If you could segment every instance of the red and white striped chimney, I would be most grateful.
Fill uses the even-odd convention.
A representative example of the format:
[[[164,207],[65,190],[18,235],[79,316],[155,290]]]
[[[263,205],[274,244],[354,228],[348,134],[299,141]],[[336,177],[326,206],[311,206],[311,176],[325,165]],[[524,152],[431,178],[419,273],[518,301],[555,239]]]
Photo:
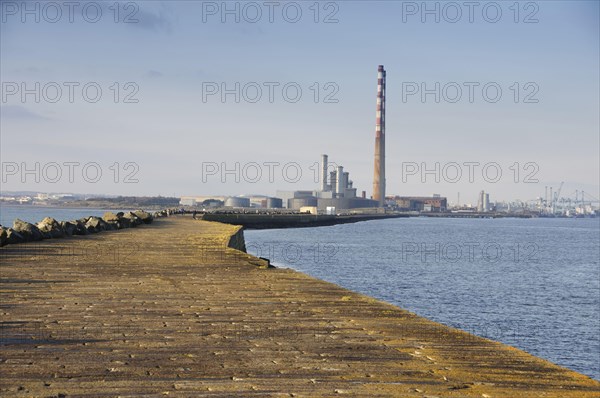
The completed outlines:
[[[375,151],[374,162],[373,198],[379,202],[379,206],[383,208],[385,201],[385,101],[386,79],[386,72],[383,65],[379,65],[378,70],[377,108],[376,113]]]

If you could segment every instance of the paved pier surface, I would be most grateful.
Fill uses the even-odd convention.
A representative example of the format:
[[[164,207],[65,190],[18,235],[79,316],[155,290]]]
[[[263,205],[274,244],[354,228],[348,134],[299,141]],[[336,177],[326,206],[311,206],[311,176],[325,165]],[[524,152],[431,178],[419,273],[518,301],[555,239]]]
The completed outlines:
[[[323,396],[480,397],[600,397],[600,383],[577,373],[557,366],[516,349],[431,322],[399,308],[290,270],[261,268],[258,259],[226,247],[237,226],[173,217],[156,220],[154,225],[88,236],[0,248],[1,274],[1,298],[0,395],[8,397],[143,396],[207,397],[220,396]]]

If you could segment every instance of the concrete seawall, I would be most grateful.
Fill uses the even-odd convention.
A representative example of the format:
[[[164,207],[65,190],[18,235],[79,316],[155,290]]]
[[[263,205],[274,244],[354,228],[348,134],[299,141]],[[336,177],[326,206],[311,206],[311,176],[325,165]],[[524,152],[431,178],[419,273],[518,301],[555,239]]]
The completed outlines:
[[[239,250],[245,248],[241,227],[177,217],[158,219],[150,225],[92,235],[0,247],[1,274],[0,321],[0,396],[15,397],[126,396],[340,396],[461,397],[599,397],[600,382],[510,347],[429,321],[405,310],[291,270],[266,268],[265,262]]]
[[[232,234],[228,241],[227,246],[228,247],[245,253],[246,251],[245,241],[243,233],[243,227],[239,226],[238,226],[236,231]]]
[[[392,218],[404,218],[408,217],[407,215],[393,214],[367,214],[345,215],[329,215],[321,214],[317,215],[309,214],[271,214],[249,213],[234,213],[207,213],[202,216],[202,220],[211,221],[243,226],[246,229],[270,229],[330,226],[340,224],[351,223]]]

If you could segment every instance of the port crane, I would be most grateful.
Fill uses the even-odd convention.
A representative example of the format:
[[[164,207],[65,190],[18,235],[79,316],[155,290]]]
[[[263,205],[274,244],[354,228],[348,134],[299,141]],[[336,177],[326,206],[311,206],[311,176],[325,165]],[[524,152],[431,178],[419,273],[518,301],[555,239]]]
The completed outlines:
[[[552,199],[552,203],[551,210],[552,214],[555,214],[556,210],[556,206],[559,200],[564,183],[564,180],[560,185],[558,191],[554,193],[554,197]]]
[[[536,208],[544,214],[553,215],[570,215],[589,212],[594,212],[594,208],[600,203],[600,200],[586,192],[584,197],[584,190],[576,190],[569,194],[563,195],[562,191],[564,187],[564,182],[561,182],[560,187],[553,192],[553,187],[549,186],[545,186],[545,196],[528,200],[527,205],[531,208]],[[547,195],[550,190],[550,196]],[[574,194],[574,199],[572,198]]]

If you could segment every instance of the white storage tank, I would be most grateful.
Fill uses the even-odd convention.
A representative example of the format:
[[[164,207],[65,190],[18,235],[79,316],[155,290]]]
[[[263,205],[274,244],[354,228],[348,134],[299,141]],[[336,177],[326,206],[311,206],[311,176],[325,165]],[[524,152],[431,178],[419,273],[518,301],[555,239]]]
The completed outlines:
[[[250,207],[250,200],[249,198],[241,197],[230,197],[226,199],[225,204],[226,207],[232,207],[237,208]]]
[[[283,205],[282,199],[278,198],[267,198],[266,203],[266,207],[269,208],[282,208],[282,203]]]

